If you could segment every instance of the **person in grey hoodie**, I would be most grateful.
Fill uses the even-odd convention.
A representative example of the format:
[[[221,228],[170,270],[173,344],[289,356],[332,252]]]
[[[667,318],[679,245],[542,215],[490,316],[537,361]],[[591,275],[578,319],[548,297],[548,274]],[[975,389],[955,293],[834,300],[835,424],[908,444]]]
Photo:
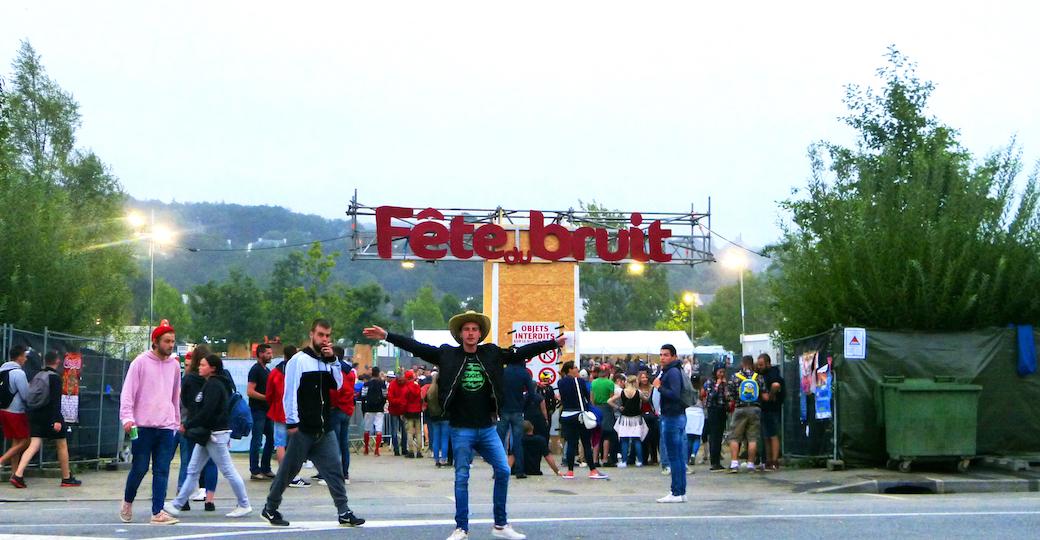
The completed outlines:
[[[243,480],[235,468],[230,455],[229,401],[233,386],[230,379],[225,375],[221,357],[212,353],[198,363],[198,374],[206,379],[198,398],[198,407],[194,414],[181,425],[178,431],[195,445],[185,479],[175,500],[165,504],[164,509],[168,514],[178,515],[192,493],[205,463],[211,459],[232,487],[237,499],[237,507],[226,515],[235,518],[244,516],[252,512]]]
[[[14,395],[7,407],[0,410],[0,425],[5,437],[9,440],[7,452],[0,456],[0,464],[9,463],[13,469],[20,461],[22,453],[28,448],[30,436],[28,418],[26,411],[25,398],[28,392],[28,382],[23,367],[27,359],[25,346],[13,346],[9,352],[9,360],[0,367],[0,380],[6,379],[6,388],[0,389],[0,392],[8,392]]]

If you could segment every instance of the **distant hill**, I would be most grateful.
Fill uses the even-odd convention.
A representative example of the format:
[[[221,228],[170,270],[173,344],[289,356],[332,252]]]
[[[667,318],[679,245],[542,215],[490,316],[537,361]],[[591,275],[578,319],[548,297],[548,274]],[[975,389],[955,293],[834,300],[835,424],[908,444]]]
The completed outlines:
[[[154,210],[155,220],[179,231],[175,247],[165,248],[156,256],[155,273],[182,291],[212,280],[220,281],[226,278],[229,269],[237,266],[266,287],[272,265],[293,249],[306,250],[307,246],[292,248],[256,249],[301,244],[349,235],[349,222],[345,219],[327,219],[319,216],[297,213],[279,206],[248,206],[224,203],[169,203],[131,200],[129,206],[148,217]],[[424,283],[431,283],[440,293],[451,293],[460,298],[482,295],[482,267],[474,262],[439,262],[435,264],[420,264],[409,271],[390,261],[350,261],[346,238],[324,243],[326,253],[336,250],[342,253],[332,278],[353,285],[370,282],[378,282],[397,300],[407,298]],[[720,286],[736,283],[737,274],[716,264],[703,264],[695,267],[669,266],[668,283],[673,291],[691,290],[710,296]],[[751,266],[757,271],[764,269],[768,261],[752,256]],[[142,257],[142,268],[147,277],[147,257]]]
[[[248,206],[224,203],[171,203],[131,200],[127,205],[149,218],[154,210],[155,221],[178,231],[173,247],[164,247],[156,256],[155,273],[182,292],[211,280],[221,281],[227,277],[229,269],[238,267],[266,287],[273,264],[293,250],[305,251],[308,246],[280,248],[285,245],[290,246],[349,235],[349,222],[345,219],[327,219],[319,216],[297,213],[279,206]],[[403,269],[393,261],[350,261],[346,238],[323,243],[325,252],[338,251],[342,254],[333,273],[333,280],[353,284],[377,282],[395,297],[406,297],[427,282],[432,283],[437,290],[454,294],[461,298],[480,295],[482,290],[482,272],[480,264],[443,262],[435,264],[421,264],[410,270]],[[147,256],[141,258],[143,270],[147,276]]]

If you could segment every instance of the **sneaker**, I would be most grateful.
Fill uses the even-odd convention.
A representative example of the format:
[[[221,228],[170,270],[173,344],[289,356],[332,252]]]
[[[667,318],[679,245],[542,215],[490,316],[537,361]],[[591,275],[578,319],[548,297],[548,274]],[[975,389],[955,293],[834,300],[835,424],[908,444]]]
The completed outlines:
[[[208,512],[214,512],[216,509],[215,504],[216,503],[207,501],[204,505],[204,510]]]
[[[180,515],[180,510],[171,502],[166,502],[163,507],[163,511],[171,515],[176,516]]]
[[[19,489],[23,489],[28,488],[26,484],[23,477],[17,476],[12,474],[9,479],[9,481],[14,487]]]
[[[574,479],[574,475],[573,471],[566,471],[561,477],[564,479]]]
[[[694,469],[692,466],[688,466],[687,468],[686,466],[686,473],[687,475],[691,475],[695,474]]]
[[[656,502],[661,503],[680,503],[685,502],[682,496],[678,496],[670,494],[656,500]]]
[[[328,485],[326,481],[327,480],[321,479],[323,478],[318,478],[318,484],[322,486],[326,486]]]
[[[758,471],[765,472],[766,470],[766,465],[764,464],[758,464],[757,469]]]
[[[688,496],[684,494],[684,495],[681,496],[682,500],[684,503],[689,501],[688,498]]]
[[[278,526],[288,526],[289,522],[283,518],[281,514],[276,510],[269,510],[265,504],[260,516],[271,525]]]
[[[270,477],[268,477],[261,473],[255,473],[250,475],[250,480],[266,480]]]
[[[739,473],[739,467],[731,467],[726,470],[726,472],[730,474],[735,474]]]
[[[627,467],[627,463],[623,462],[618,462],[616,466],[619,468],[625,468]]]
[[[639,462],[637,461],[635,465],[637,467],[642,467],[645,465],[641,462]]]
[[[526,479],[527,477],[527,475],[526,474],[521,472],[516,475],[516,479]]]
[[[596,470],[592,470],[588,476],[589,479],[607,479],[610,477],[609,476]]]
[[[174,517],[164,510],[157,514],[153,515],[150,521],[150,524],[157,525],[171,525],[179,523],[179,520]]]
[[[666,476],[671,474],[671,472],[670,468],[662,468],[661,471],[661,475],[665,475]]]
[[[126,523],[130,523],[133,517],[132,508],[132,503],[128,503],[124,501],[121,505],[119,513],[119,516],[122,522]]]
[[[344,481],[345,485],[350,485],[350,480],[349,475],[344,475]]]
[[[60,482],[60,487],[64,488],[67,487],[78,487],[82,485],[81,481],[70,475],[69,478],[62,479],[61,484]]]
[[[272,479],[276,477],[276,474],[271,471],[267,471],[261,473],[264,477],[268,479]]]
[[[187,500],[178,510],[182,511],[182,512],[191,510],[190,505],[190,504]]]
[[[527,538],[524,534],[517,532],[512,526],[507,524],[501,527],[495,525],[492,529],[492,537],[515,540],[523,540]]]
[[[754,464],[752,463],[747,463],[746,468],[747,472],[752,473],[756,472],[756,468]]]
[[[310,469],[314,468],[313,464],[310,460],[306,460],[308,461],[305,461],[303,467],[309,469]]]
[[[244,507],[237,507],[230,512],[226,514],[226,517],[237,518],[245,516],[251,513],[254,510],[248,505]]]
[[[453,532],[446,540],[465,540],[468,538],[468,534],[464,529],[456,528]]]
[[[311,484],[299,476],[291,481],[288,485],[293,488],[309,488]]]
[[[720,472],[726,470],[725,468],[720,465],[713,465],[709,468],[709,472]]]
[[[198,502],[204,501],[206,498],[206,492],[204,488],[200,488],[194,495],[190,497],[190,500]]]
[[[338,520],[340,524],[352,527],[356,526],[360,526],[364,524],[365,520],[361,518],[355,516],[352,511],[348,510],[338,516]]]

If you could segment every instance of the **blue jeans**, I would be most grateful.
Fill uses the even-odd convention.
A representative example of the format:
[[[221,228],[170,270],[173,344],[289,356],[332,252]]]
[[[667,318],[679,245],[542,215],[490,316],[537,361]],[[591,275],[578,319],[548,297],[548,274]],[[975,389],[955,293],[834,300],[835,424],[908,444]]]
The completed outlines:
[[[686,423],[686,417],[684,413],[678,415],[661,417],[661,438],[664,446],[667,450],[668,460],[671,471],[671,494],[677,496],[686,495],[686,462],[687,458],[685,429]]]
[[[251,410],[253,422],[249,450],[250,474],[268,473],[272,472],[271,461],[273,450],[273,422],[267,418],[266,411]],[[263,443],[262,456],[261,455],[261,443]]]
[[[454,454],[455,481],[456,527],[468,532],[469,520],[468,491],[471,465],[476,451],[492,466],[494,472],[493,507],[494,525],[499,526],[507,525],[506,503],[510,472],[506,455],[495,427],[491,426],[484,428],[463,428],[451,426],[449,431]]]
[[[195,443],[188,440],[182,435],[178,434],[179,445],[180,449],[180,462],[177,486],[178,493],[186,480],[189,463],[193,454]],[[202,470],[201,478],[203,486],[207,492],[214,492],[217,484],[217,466],[210,460],[208,460]]]
[[[522,412],[502,412],[497,425],[497,432],[502,442],[504,448],[508,448],[514,457],[514,463],[517,468],[518,473],[523,473],[524,462],[523,459],[523,447],[521,443],[523,435],[523,427],[524,417]],[[506,440],[507,434],[509,437],[509,443],[507,447]]]
[[[176,444],[175,430],[147,427],[138,427],[138,439],[131,441],[132,464],[125,487],[124,496],[124,501],[132,503],[136,497],[137,491],[151,463],[152,471],[152,515],[158,514],[163,508],[167,491],[170,466]]]
[[[442,421],[433,421],[428,423],[430,434],[430,444],[435,462],[440,463],[447,463],[450,429],[448,421],[444,420]]]
[[[349,479],[350,453],[349,434],[350,418],[345,412],[337,408],[333,408],[331,415],[331,421],[337,440],[341,456],[343,476]]]
[[[389,424],[391,439],[391,446],[395,453],[407,453],[408,449],[407,440],[407,435],[405,431],[405,425],[403,417],[399,415],[389,415]]]
[[[643,459],[642,452],[642,445],[640,437],[624,437],[620,439],[621,446],[622,462],[627,463],[629,455],[630,444],[635,446],[634,447],[636,462],[641,464]]]

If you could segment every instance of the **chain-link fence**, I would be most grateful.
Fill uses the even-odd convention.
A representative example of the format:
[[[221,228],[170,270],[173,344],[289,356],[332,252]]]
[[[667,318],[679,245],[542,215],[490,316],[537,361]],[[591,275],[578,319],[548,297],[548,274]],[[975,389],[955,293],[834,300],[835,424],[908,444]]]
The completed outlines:
[[[128,364],[128,351],[125,343],[93,337],[78,336],[48,331],[36,332],[21,330],[3,323],[0,327],[0,355],[6,362],[12,346],[21,346],[27,349],[27,360],[23,368],[29,381],[43,366],[43,358],[47,351],[56,351],[62,360],[62,411],[69,425],[67,437],[71,462],[98,464],[116,460],[123,448],[124,434],[118,419],[120,393]],[[44,444],[40,453],[33,461],[40,467],[58,462],[54,445]],[[5,452],[10,441],[5,438],[3,447]]]

